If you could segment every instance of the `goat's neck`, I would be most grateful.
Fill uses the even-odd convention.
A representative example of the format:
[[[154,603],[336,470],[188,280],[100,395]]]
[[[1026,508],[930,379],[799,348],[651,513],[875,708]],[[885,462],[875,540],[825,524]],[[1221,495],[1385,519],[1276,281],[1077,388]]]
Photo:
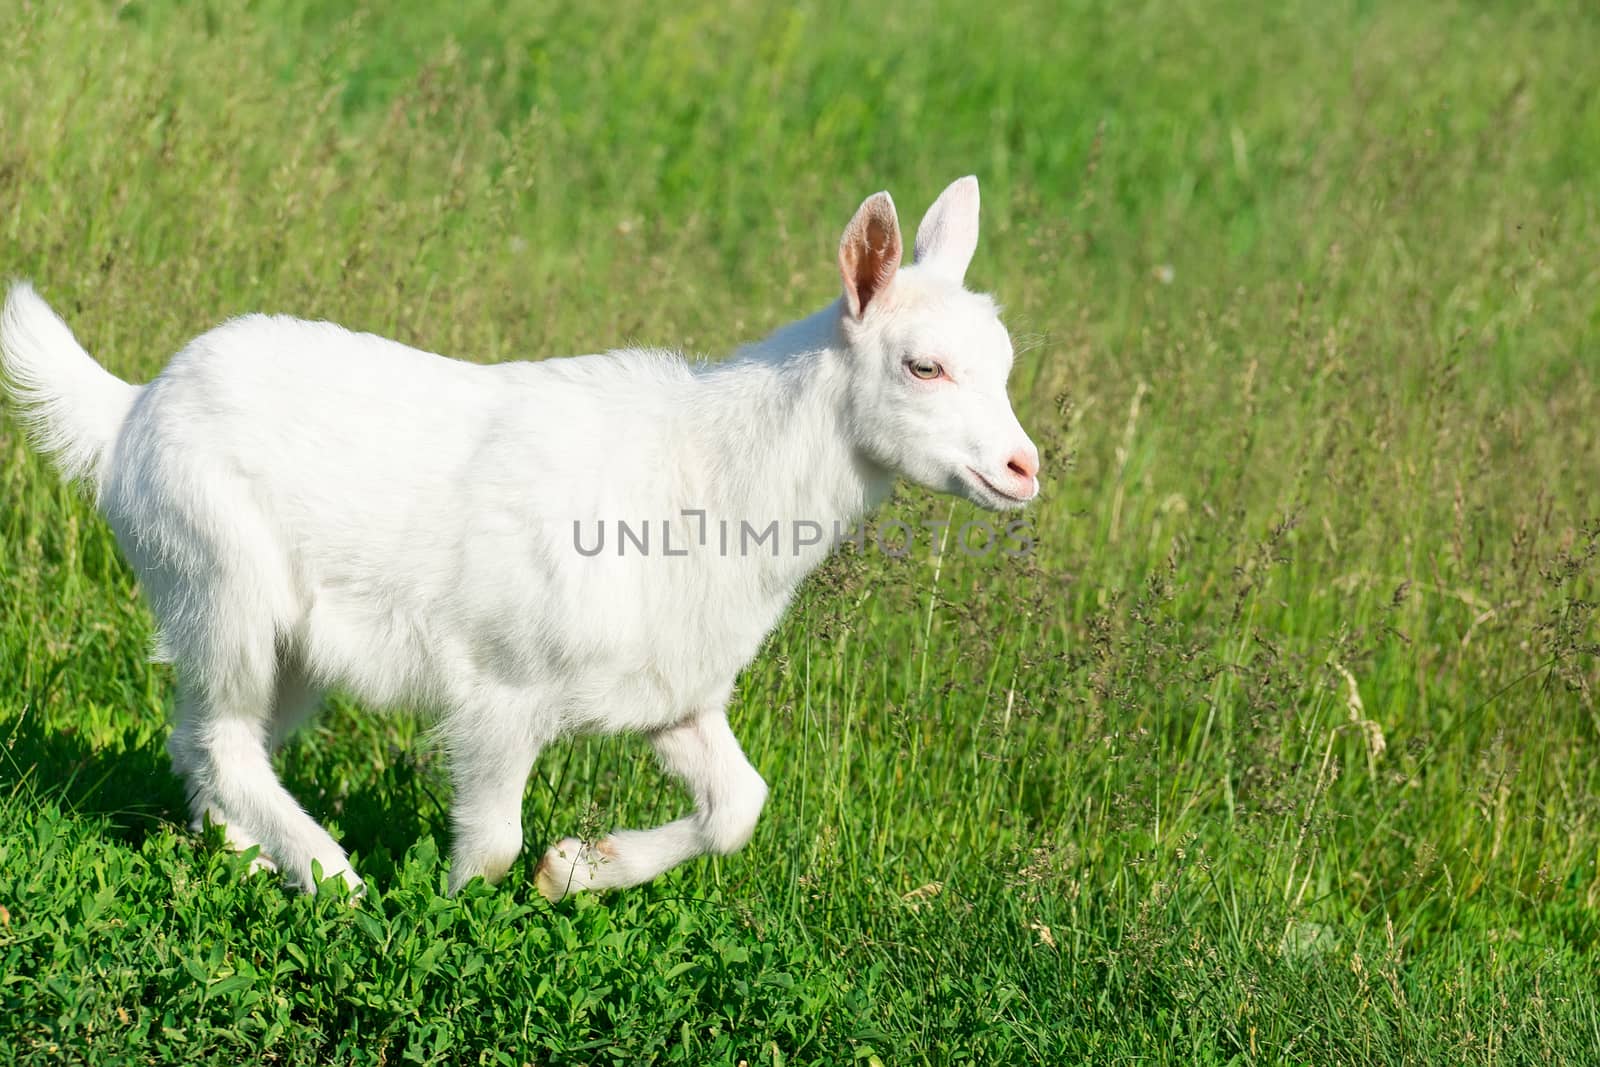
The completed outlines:
[[[858,452],[850,434],[848,395],[851,367],[837,333],[838,308],[831,308],[781,329],[765,340],[741,349],[731,361],[705,371],[706,408],[691,417],[723,465],[707,508],[709,518],[728,520],[737,539],[741,520],[760,531],[776,520],[779,543],[776,557],[767,546],[742,550],[737,540],[729,550],[762,570],[770,588],[793,587],[827,555],[835,537],[843,536],[889,493],[893,477]],[[821,544],[796,549],[796,522],[815,523],[821,530]]]

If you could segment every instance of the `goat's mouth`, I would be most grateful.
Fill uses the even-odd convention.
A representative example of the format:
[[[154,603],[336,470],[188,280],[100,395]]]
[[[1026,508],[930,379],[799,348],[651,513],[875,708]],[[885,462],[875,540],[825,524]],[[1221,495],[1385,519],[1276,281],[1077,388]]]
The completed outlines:
[[[1001,488],[975,468],[968,466],[966,470],[981,488],[983,495],[993,498],[1000,508],[1010,509],[1023,507],[1037,497],[1037,492],[1024,496]],[[995,506],[994,501],[983,501],[990,506]]]

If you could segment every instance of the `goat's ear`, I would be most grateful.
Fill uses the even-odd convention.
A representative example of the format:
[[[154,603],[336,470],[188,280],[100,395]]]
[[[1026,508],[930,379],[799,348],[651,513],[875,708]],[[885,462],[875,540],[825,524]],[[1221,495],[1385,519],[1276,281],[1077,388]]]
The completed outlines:
[[[929,272],[960,283],[975,251],[979,233],[979,187],[976,177],[968,175],[950,184],[927,211],[918,228],[915,244],[915,263]]]
[[[860,320],[873,300],[881,300],[892,282],[899,267],[902,255],[902,246],[897,215],[890,195],[886,191],[876,193],[864,201],[844,231],[839,248],[839,263],[844,285],[844,294],[849,314]]]

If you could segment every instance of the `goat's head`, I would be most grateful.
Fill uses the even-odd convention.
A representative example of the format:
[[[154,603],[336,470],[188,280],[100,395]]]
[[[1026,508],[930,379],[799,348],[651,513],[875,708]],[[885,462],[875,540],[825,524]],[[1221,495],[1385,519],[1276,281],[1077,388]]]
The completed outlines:
[[[917,231],[914,265],[901,269],[901,238],[894,203],[886,191],[865,200],[844,232],[838,256],[845,289],[840,304],[840,333],[853,364],[850,398],[852,431],[859,447],[880,466],[927,488],[960,495],[987,509],[1019,508],[1037,496],[1038,451],[1017,421],[1005,389],[1013,358],[1012,345],[991,298],[966,290],[962,281],[978,240],[979,191],[976,177],[965,177],[951,184],[928,210]]]

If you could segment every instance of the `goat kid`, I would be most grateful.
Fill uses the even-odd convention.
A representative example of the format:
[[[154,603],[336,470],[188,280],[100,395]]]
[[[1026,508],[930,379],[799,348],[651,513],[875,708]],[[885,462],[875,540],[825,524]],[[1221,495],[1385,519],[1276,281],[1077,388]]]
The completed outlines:
[[[569,836],[550,847],[537,867],[537,887],[552,902],[575,890],[634,886],[702,853],[730,854],[750,839],[768,791],[724,717],[731,689],[807,573],[827,556],[827,541],[724,554],[702,536],[706,523],[850,528],[887,495],[896,476],[992,509],[1018,508],[1037,495],[1038,453],[1015,418],[1005,388],[1013,351],[994,302],[962,285],[980,230],[978,182],[970,176],[948,186],[920,223],[913,266],[902,267],[899,221],[886,191],[867,198],[844,231],[837,256],[844,290],[837,302],[716,364],[689,364],[673,352],[641,350],[490,366],[455,361],[332,324],[253,314],[232,320],[190,342],[151,383],[131,386],[105,371],[26,282],[12,286],[0,323],[0,352],[20,414],[66,478],[86,481],[141,583],[159,627],[158,656],[174,663],[180,687],[168,749],[197,822],[223,825],[229,843],[313,893],[319,871],[361,887],[344,851],[276,779],[269,757],[336,686],[371,706],[410,706],[436,714],[453,781],[451,891],[477,876],[499,880],[523,847],[522,794],[540,749],[565,734],[641,731],[695,800],[694,813],[654,829],[616,831],[591,845]],[[609,519],[672,523],[673,553],[578,552],[576,531]]]

